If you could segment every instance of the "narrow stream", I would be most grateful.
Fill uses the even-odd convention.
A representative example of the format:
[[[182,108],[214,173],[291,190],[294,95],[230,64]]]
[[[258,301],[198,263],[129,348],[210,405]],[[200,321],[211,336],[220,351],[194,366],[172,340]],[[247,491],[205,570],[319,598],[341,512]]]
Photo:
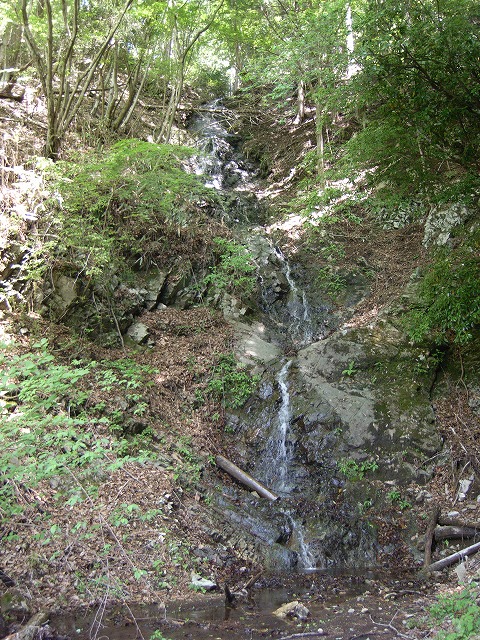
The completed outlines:
[[[257,261],[261,286],[260,294],[268,323],[278,314],[272,326],[281,326],[287,335],[279,342],[284,344],[287,350],[303,348],[314,340],[313,319],[306,292],[295,281],[290,263],[279,247],[274,245],[258,227],[255,231],[258,241],[267,247],[262,260]],[[195,160],[194,169],[197,174],[205,176],[205,185],[220,191],[235,192],[247,191],[254,194],[255,186],[255,174],[247,169],[242,158],[229,144],[229,134],[215,114],[222,109],[220,103],[216,101],[211,104],[212,112],[201,114],[192,124],[191,130],[197,137],[201,155]],[[278,413],[269,434],[261,434],[266,441],[263,457],[256,463],[264,470],[263,481],[278,494],[286,498],[293,498],[295,489],[291,471],[293,448],[290,425],[292,418],[289,375],[293,360],[285,358],[276,378],[280,399]],[[284,515],[291,531],[289,547],[297,553],[298,569],[311,570],[316,567],[315,558],[309,549],[302,523],[287,506],[279,509]],[[262,277],[262,267],[272,261],[276,262],[288,288],[284,301],[277,302],[275,309],[269,302],[268,281]]]
[[[289,360],[281,369],[278,375],[278,384],[281,395],[281,404],[278,412],[277,427],[267,443],[264,465],[267,470],[266,480],[268,485],[276,492],[282,495],[287,495],[291,490],[291,486],[289,483],[289,465],[291,458],[292,452],[288,442],[288,435],[291,416],[291,412],[288,379],[288,373],[293,360]]]
[[[296,347],[304,347],[310,344],[314,340],[312,315],[305,290],[300,290],[292,275],[290,264],[281,250],[275,246],[275,253],[282,264],[285,276],[290,288],[287,305],[288,311],[292,319],[292,323],[290,329],[291,340]]]

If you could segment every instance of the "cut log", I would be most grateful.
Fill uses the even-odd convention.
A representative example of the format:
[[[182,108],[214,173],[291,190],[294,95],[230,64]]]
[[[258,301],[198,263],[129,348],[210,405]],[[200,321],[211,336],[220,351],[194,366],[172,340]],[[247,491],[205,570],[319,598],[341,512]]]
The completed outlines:
[[[25,87],[19,85],[14,82],[9,82],[5,83],[0,83],[0,99],[11,99],[18,102],[24,101],[23,100],[25,92]]]
[[[49,614],[45,612],[39,612],[32,617],[20,630],[14,633],[7,636],[4,640],[32,640],[38,632],[41,627],[48,621]]]
[[[456,517],[440,516],[439,515],[438,522],[439,525],[459,527],[465,527],[474,528],[480,530],[480,522],[476,521],[469,521],[463,518],[460,515]]]
[[[428,566],[427,569],[430,571],[437,571],[449,566],[456,562],[461,560],[480,551],[480,542],[479,542],[451,555]]]
[[[441,541],[447,539],[456,539],[473,538],[476,536],[480,536],[480,529],[470,527],[462,526],[437,526],[434,533],[434,537],[436,541]]]
[[[440,506],[435,506],[432,510],[429,519],[425,536],[424,568],[428,568],[431,563],[432,549],[434,534],[437,523],[438,518],[440,514]]]
[[[228,473],[234,478],[246,486],[253,491],[256,491],[259,495],[272,501],[276,501],[280,498],[258,481],[242,470],[233,463],[220,455],[216,455],[216,465]]]

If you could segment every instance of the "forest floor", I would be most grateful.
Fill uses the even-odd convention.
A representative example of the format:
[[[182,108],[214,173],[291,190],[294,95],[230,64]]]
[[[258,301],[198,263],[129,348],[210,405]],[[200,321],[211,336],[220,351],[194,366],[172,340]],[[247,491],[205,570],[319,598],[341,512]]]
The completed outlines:
[[[140,401],[145,408],[140,418],[133,420],[133,433],[142,425],[152,427],[148,445],[156,454],[144,462],[132,460],[100,480],[98,492],[72,505],[65,504],[63,484],[48,480],[40,481],[34,491],[15,486],[16,495],[24,511],[0,523],[1,547],[0,568],[15,586],[4,580],[0,587],[1,610],[10,612],[7,622],[21,624],[30,613],[42,610],[56,612],[78,610],[74,617],[51,617],[57,632],[81,638],[105,636],[105,624],[113,638],[133,638],[138,634],[175,638],[247,638],[328,637],[431,638],[433,623],[426,613],[437,592],[454,593],[459,590],[457,577],[451,572],[428,578],[401,572],[401,565],[415,566],[404,550],[395,567],[383,567],[388,575],[337,576],[314,574],[290,576],[260,576],[255,582],[251,599],[240,600],[235,609],[225,608],[223,596],[196,593],[191,584],[191,570],[231,589],[243,586],[260,568],[237,556],[233,549],[215,548],[201,520],[208,511],[208,497],[199,487],[200,477],[219,473],[212,464],[213,455],[230,451],[233,445],[224,429],[224,410],[220,402],[208,394],[208,379],[220,356],[232,350],[232,330],[217,312],[201,307],[188,310],[172,309],[142,314],[156,348],[105,349],[75,335],[63,325],[49,323],[33,312],[1,311],[0,324],[2,342],[15,340],[10,356],[28,353],[33,342],[47,338],[51,353],[65,366],[78,359],[103,363],[131,360],[152,372],[150,382],[141,387],[141,400],[127,401],[125,389],[115,381],[108,390],[91,375],[82,379],[89,406],[103,405],[105,416],[121,410],[131,414]],[[424,261],[421,228],[414,224],[395,230],[374,229],[366,218],[359,227],[340,222],[335,230],[343,238],[345,264],[366,259],[375,274],[370,293],[357,307],[349,325],[367,323],[401,294],[413,270]],[[458,464],[467,449],[474,465],[480,458],[480,446],[474,437],[473,422],[480,427],[468,404],[467,392],[461,382],[435,403],[438,424],[452,457],[451,468],[439,467],[433,481],[426,488],[430,496],[426,504],[417,505],[418,517],[427,516],[432,504],[439,505],[443,513],[459,510],[471,522],[480,522],[480,502],[458,502]],[[39,153],[40,143],[33,127],[24,125],[21,106],[0,101],[2,141],[2,202],[19,207],[11,190],[12,175],[23,175],[28,158]],[[278,621],[270,615],[274,602],[300,599],[312,612],[306,621]],[[290,189],[279,167],[269,187],[272,204],[276,197],[287,201]],[[11,211],[2,209],[2,255],[6,255],[12,238]],[[300,241],[285,239],[286,249],[294,253],[302,249]],[[399,511],[394,520],[400,530],[404,525],[404,515]],[[285,147],[292,135],[285,130]],[[27,233],[20,224],[15,233]],[[154,608],[136,609],[140,603]],[[145,446],[137,437],[135,447]],[[113,602],[119,607],[107,613]],[[470,571],[478,570],[473,562]]]

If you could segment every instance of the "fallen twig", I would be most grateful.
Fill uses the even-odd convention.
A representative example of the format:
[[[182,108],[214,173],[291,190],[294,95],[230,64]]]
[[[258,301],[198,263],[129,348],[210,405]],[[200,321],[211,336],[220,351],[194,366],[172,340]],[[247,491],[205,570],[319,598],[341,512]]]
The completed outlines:
[[[396,627],[394,627],[392,623],[396,616],[398,612],[399,611],[397,611],[392,618],[390,622],[391,623],[382,623],[374,621],[371,615],[370,616],[372,623],[378,626],[389,629],[395,633],[400,637],[405,638],[408,640],[412,640],[412,636],[401,633]]]
[[[322,637],[326,635],[324,631],[319,631],[321,632],[316,631],[318,632],[312,632],[298,633],[287,636],[285,636],[279,639],[280,640],[292,640],[298,638]]]

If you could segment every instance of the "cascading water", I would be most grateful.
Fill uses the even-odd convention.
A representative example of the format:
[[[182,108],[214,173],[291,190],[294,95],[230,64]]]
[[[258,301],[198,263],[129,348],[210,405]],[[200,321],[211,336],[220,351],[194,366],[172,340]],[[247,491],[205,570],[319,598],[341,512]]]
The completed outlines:
[[[297,283],[289,263],[282,251],[274,245],[263,229],[250,227],[250,220],[258,224],[259,203],[255,193],[255,177],[248,164],[230,143],[229,133],[221,122],[222,106],[216,101],[211,114],[205,111],[192,123],[191,130],[199,139],[198,146],[203,152],[192,163],[192,170],[204,176],[207,185],[220,191],[227,204],[225,215],[230,221],[248,223],[236,227],[246,240],[257,265],[261,290],[253,324],[259,327],[258,335],[246,324],[241,325],[250,337],[246,344],[247,353],[257,354],[256,349],[264,350],[266,366],[259,396],[253,405],[231,416],[232,423],[239,432],[237,448],[249,472],[281,496],[280,501],[270,504],[253,497],[245,491],[239,491],[233,501],[227,503],[225,491],[220,492],[217,503],[222,516],[233,525],[235,532],[240,528],[253,537],[255,549],[262,548],[261,559],[277,570],[298,567],[304,569],[359,562],[369,553],[369,538],[349,519],[349,513],[340,512],[337,504],[338,488],[333,470],[334,463],[326,450],[321,463],[310,464],[308,447],[323,451],[321,443],[309,443],[308,422],[303,424],[302,410],[308,400],[299,401],[301,388],[291,388],[293,378],[297,381],[296,360],[291,353],[305,348],[320,336],[322,323],[328,324],[327,307],[316,304],[312,311],[305,292]],[[319,422],[323,419],[322,405],[309,405],[307,409]],[[327,433],[322,439],[327,447],[332,435]],[[289,357],[281,357],[281,350]]]
[[[230,142],[231,135],[222,122],[228,117],[228,110],[222,106],[220,100],[216,100],[206,106],[201,115],[197,116],[192,122],[190,128],[191,133],[196,137],[196,145],[201,153],[192,159],[192,168],[195,173],[206,177],[205,186],[219,190],[225,190],[246,191],[252,188],[253,167],[249,166],[241,156],[236,153]]]
[[[202,153],[193,159],[192,168],[196,174],[205,176],[206,180],[205,185],[220,191],[247,191],[253,189],[252,172],[229,143],[229,133],[219,119],[224,110],[218,100],[209,105],[193,122],[190,130],[198,139],[197,145]],[[273,489],[281,495],[288,498],[294,489],[290,472],[290,467],[293,454],[293,446],[290,440],[290,425],[292,417],[288,376],[293,360],[287,360],[278,373],[277,381],[280,397],[280,404],[273,428],[267,440],[265,454],[260,463],[265,471],[265,481]],[[288,342],[296,347],[305,346],[313,340],[312,317],[305,292],[298,287],[292,275],[290,264],[281,250],[268,242],[267,262],[269,255],[274,257],[288,285],[285,308],[288,336]],[[290,545],[298,554],[298,564],[303,568],[307,569],[315,567],[315,561],[305,542],[303,528],[288,508],[281,508],[291,530]]]
[[[272,433],[267,444],[267,454],[263,461],[264,466],[268,469],[267,480],[272,488],[280,495],[288,498],[293,489],[289,468],[293,453],[289,437],[290,424],[292,417],[288,379],[288,374],[293,360],[289,360],[284,364],[279,373],[277,380],[281,396],[281,402],[276,422],[276,427]],[[311,570],[315,568],[315,560],[305,541],[303,528],[299,521],[293,517],[290,509],[286,508],[282,510],[291,526],[292,533],[290,542],[290,546],[296,550],[300,567],[306,570]]]
[[[288,434],[291,415],[289,389],[287,380],[288,374],[292,361],[289,360],[280,371],[277,379],[281,395],[281,405],[278,414],[276,428],[272,434],[267,444],[265,465],[268,470],[267,477],[267,481],[272,488],[280,494],[288,494],[290,488],[288,475],[289,465],[292,453],[291,448],[288,443]]]
[[[277,247],[275,247],[275,253],[283,266],[286,279],[290,287],[290,292],[288,297],[287,306],[290,315],[292,319],[292,324],[290,330],[291,339],[295,344],[295,346],[305,346],[311,343],[314,339],[312,318],[310,308],[305,291],[299,289],[291,273],[291,268],[282,251]]]

